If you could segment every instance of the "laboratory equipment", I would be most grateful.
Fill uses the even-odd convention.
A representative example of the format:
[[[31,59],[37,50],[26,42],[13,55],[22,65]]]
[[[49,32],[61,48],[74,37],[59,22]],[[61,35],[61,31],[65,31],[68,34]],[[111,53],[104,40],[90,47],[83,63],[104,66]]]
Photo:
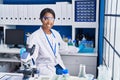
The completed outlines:
[[[86,74],[86,66],[82,64],[80,64],[78,77],[80,77],[81,79],[81,77],[85,78]]]
[[[112,79],[112,75],[110,69],[104,65],[100,65],[98,68],[98,75],[97,80],[111,80]]]
[[[81,41],[79,43],[79,52],[82,53],[91,53],[89,52],[93,53],[94,51],[93,45],[93,41],[90,40],[90,41],[86,39],[84,35],[83,36],[83,37]]]
[[[39,71],[37,70],[35,62],[33,57],[32,56],[34,52],[35,48],[35,45],[33,45],[32,48],[27,48],[29,47],[25,48],[21,48],[20,52],[21,64],[21,68],[18,72],[25,74],[24,75],[23,80],[31,80],[31,77],[32,79],[37,77],[38,74],[39,76]]]

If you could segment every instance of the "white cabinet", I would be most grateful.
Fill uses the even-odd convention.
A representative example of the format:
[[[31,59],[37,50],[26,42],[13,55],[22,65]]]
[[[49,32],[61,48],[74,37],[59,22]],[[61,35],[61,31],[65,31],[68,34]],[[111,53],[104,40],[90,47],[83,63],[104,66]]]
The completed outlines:
[[[0,62],[20,62],[19,58],[20,56],[19,57],[20,49],[16,48],[11,48],[11,49],[6,47],[5,45],[2,46],[0,46],[1,47],[0,52],[0,56],[1,54],[0,58]]]
[[[66,24],[67,22],[67,4],[61,4],[61,20],[62,18],[61,22],[62,20],[61,24]]]
[[[12,14],[11,18],[12,18],[11,22],[13,23],[10,24],[17,25],[18,23],[18,10],[17,12],[18,8],[16,5],[16,8],[14,4],[12,7]]]
[[[72,5],[71,4],[67,4],[66,7],[67,7],[66,14],[67,12],[66,19],[66,25],[72,25],[72,19],[73,21],[72,14],[72,10],[73,12],[72,7]]]
[[[57,3],[56,4],[56,8],[55,15],[56,13],[55,25],[57,25],[61,24],[62,21],[60,20],[62,20],[61,15],[61,10],[62,12],[61,8],[61,4]]]
[[[57,2],[56,5],[56,12],[55,10],[56,14],[56,18],[55,25],[72,25],[72,4],[71,4],[67,2]]]
[[[11,49],[7,48],[8,47],[2,46],[0,44],[0,69],[1,67],[0,72],[9,72],[16,71],[17,68],[19,68],[21,60],[20,62],[20,54],[19,56],[20,49],[15,48]]]
[[[73,12],[72,16],[73,16],[72,32],[72,39],[75,40],[77,36],[83,35],[87,35],[87,38],[91,38],[92,39],[88,39],[86,40],[91,41],[93,40],[94,43],[95,53],[97,53],[98,49],[97,50],[98,46],[98,36],[99,22],[99,18],[98,20],[99,16],[99,0],[72,0],[72,4]],[[79,41],[83,40],[79,38]],[[92,31],[93,30],[95,31]],[[87,31],[89,32],[86,32]],[[95,35],[92,35],[93,34]],[[86,39],[86,36],[85,37]]]
[[[55,21],[55,25],[72,25],[72,4],[61,2],[54,4],[36,5],[0,5],[0,24],[9,25],[42,25],[42,24],[39,18],[40,18],[40,12],[45,8],[50,8],[54,10],[56,17]]]
[[[8,5],[4,6],[5,9],[4,10],[4,20],[5,24],[9,24],[10,22],[10,20],[9,19],[11,14],[10,13],[10,9]]]
[[[79,65],[81,64],[85,64],[86,66],[86,72],[92,74],[94,74],[96,76],[97,61],[98,47],[98,38],[99,18],[98,20],[99,16],[99,0],[72,0],[72,8],[73,10],[72,15],[73,19],[72,28],[72,39],[75,40],[75,39],[81,41],[82,40],[80,35],[88,35],[87,36],[87,39],[86,36],[85,36],[86,40],[91,41],[95,42],[94,43],[94,52],[89,54],[87,51],[87,53],[83,52],[85,53],[78,53],[75,55],[62,55],[62,58],[65,64],[68,68],[70,72],[71,75],[78,75],[79,69]],[[78,35],[79,37],[80,38],[76,39],[77,37]]]
[[[3,24],[3,6],[0,6],[0,24]]]
[[[17,16],[18,20],[18,24],[21,24],[26,25],[27,23],[27,14],[28,16],[27,11],[27,5],[17,5],[13,7],[17,7],[17,12],[18,12]],[[13,13],[14,13],[14,12],[13,11]]]
[[[96,76],[97,64],[97,53],[93,54],[85,54],[78,53],[74,54],[61,54],[62,58],[63,61],[66,67],[69,71],[70,75],[78,76],[79,71],[79,67],[81,63],[82,64],[86,65],[86,73],[89,74],[94,74],[92,75]]]

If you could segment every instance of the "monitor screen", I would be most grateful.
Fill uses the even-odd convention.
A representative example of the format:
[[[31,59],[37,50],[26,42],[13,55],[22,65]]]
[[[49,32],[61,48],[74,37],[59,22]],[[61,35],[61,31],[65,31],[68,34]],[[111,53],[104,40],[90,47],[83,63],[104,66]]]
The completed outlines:
[[[24,31],[21,29],[6,29],[5,38],[5,44],[9,45],[13,45],[17,47],[19,45],[23,45],[24,43]]]

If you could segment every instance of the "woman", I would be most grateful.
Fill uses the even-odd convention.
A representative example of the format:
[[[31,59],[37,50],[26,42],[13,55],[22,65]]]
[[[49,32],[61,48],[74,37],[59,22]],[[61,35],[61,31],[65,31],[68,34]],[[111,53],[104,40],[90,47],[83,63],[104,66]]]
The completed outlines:
[[[51,28],[53,27],[55,18],[55,14],[53,10],[49,8],[46,8],[42,10],[40,14],[40,19],[42,23],[42,25],[37,31],[33,32],[29,38],[28,37],[27,44],[30,46],[28,47],[33,47],[31,46],[35,45],[35,49],[33,57],[35,59],[37,67],[40,71],[40,74],[43,75],[52,75],[56,74],[56,70],[55,66],[58,64],[64,69],[65,67],[62,60],[61,59],[59,52],[67,51],[68,48],[67,43],[65,43],[62,39],[60,35],[56,30],[52,29]]]

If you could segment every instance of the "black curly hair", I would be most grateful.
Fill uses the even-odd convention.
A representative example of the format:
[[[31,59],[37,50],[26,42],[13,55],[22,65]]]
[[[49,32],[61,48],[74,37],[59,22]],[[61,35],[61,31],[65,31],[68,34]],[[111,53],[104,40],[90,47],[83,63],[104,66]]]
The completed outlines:
[[[40,20],[42,20],[42,19],[46,13],[51,13],[53,16],[55,20],[55,12],[50,8],[45,8],[41,11],[40,16]]]

